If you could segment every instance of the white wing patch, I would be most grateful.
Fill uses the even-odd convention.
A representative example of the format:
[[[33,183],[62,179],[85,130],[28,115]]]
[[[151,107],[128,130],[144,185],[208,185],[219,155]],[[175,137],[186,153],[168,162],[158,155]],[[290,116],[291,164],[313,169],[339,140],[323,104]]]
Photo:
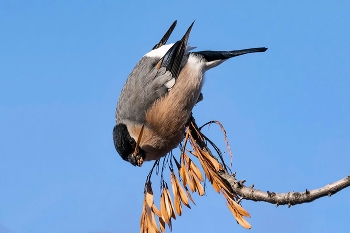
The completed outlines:
[[[167,52],[174,44],[173,43],[171,44],[164,45],[156,49],[152,50],[143,56],[150,57],[155,57],[160,58],[164,56]]]
[[[144,56],[149,57],[153,57],[162,58],[174,44],[174,43],[170,44],[167,44],[160,47],[156,49],[152,50],[144,55]],[[196,48],[196,47],[187,46],[185,53],[187,53],[192,50]]]

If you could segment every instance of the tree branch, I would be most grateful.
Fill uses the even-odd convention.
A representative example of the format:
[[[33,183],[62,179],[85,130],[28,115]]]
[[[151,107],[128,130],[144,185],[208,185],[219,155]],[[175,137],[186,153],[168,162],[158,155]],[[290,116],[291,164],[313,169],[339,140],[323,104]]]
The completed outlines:
[[[218,173],[225,183],[230,184],[233,193],[237,195],[242,199],[267,202],[272,204],[281,205],[288,205],[288,207],[299,204],[308,203],[325,196],[330,196],[350,186],[350,175],[340,180],[317,189],[311,190],[306,189],[304,192],[296,192],[292,191],[287,193],[279,193],[267,191],[266,192],[256,189],[254,189],[254,185],[248,187],[244,185],[245,180],[240,181],[236,179],[236,175],[234,172],[231,176],[227,171],[223,170]],[[195,134],[194,132],[199,132],[199,129],[195,122],[194,118],[191,116],[191,121],[193,125],[190,129],[193,133],[192,135],[195,139],[197,143],[213,157],[214,157],[211,151],[208,147],[204,140],[206,138],[203,134],[200,136]]]
[[[294,191],[286,193],[266,192],[256,189],[254,189],[254,185],[248,187],[244,185],[245,180],[239,181],[236,179],[235,174],[231,175],[224,171],[221,171],[219,175],[227,182],[231,185],[232,191],[238,195],[243,199],[257,201],[262,201],[278,205],[288,205],[288,207],[299,204],[308,203],[325,196],[330,196],[336,193],[345,188],[350,186],[350,175],[340,180],[317,189],[311,190],[307,190],[307,189],[303,192],[294,192]]]

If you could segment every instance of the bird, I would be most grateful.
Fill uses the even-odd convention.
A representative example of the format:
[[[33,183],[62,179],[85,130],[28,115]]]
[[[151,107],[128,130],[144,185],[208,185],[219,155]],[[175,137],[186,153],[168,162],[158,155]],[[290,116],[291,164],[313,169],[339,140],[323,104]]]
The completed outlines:
[[[188,41],[194,21],[189,27],[183,37],[175,43],[166,44],[177,23],[176,19],[159,42],[147,53],[140,59],[126,80],[119,97],[115,113],[116,123],[113,129],[113,139],[115,148],[121,158],[135,166],[141,166],[144,161],[157,160],[165,156],[180,144],[185,135],[185,128],[194,107],[201,99],[205,72],[219,65],[230,58],[250,53],[264,52],[268,49],[264,47],[225,51],[192,51],[195,47],[189,46]]]

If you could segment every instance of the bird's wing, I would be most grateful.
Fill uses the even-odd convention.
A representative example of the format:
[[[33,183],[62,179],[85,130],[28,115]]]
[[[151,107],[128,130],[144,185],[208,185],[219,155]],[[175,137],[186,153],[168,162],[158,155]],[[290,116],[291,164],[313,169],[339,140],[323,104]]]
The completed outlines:
[[[159,60],[158,66],[161,67],[165,67],[167,71],[171,71],[172,77],[176,79],[177,78],[180,71],[183,58],[187,49],[188,39],[194,22],[193,22],[188,29],[182,39],[178,41],[171,47],[160,61]]]
[[[175,83],[177,77],[181,69],[181,65],[186,51],[189,35],[193,24],[193,22],[181,40],[177,41],[174,45],[169,48],[165,54],[160,60],[156,60],[152,57],[145,56],[141,59],[127,79],[119,99],[116,114],[116,121],[129,120],[135,122],[144,123],[146,111],[153,105],[156,100],[165,96]],[[161,41],[169,36],[166,35],[171,33],[172,26],[168,31],[164,36]],[[172,27],[176,27],[173,23]]]
[[[177,20],[175,20],[168,30],[164,35],[158,44],[157,44],[151,49],[154,50],[166,44],[166,43],[174,29],[177,23]]]

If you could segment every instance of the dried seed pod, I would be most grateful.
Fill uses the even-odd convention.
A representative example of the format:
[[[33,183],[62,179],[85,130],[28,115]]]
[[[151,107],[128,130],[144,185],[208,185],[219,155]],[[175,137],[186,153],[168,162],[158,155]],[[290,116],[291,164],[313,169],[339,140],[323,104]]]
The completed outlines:
[[[199,195],[202,196],[205,194],[204,189],[199,180],[197,179],[199,178],[193,177],[194,182],[195,180],[196,190],[197,190]]]
[[[202,156],[198,149],[197,147],[198,155],[197,157],[201,165],[206,176],[209,180],[210,181],[212,180],[211,173],[210,175],[210,170],[214,170],[214,167],[209,163],[207,161],[204,157],[205,156]],[[190,169],[191,174],[193,173],[192,169],[191,171]]]
[[[172,189],[174,197],[174,205],[176,213],[180,216],[181,216],[182,212],[182,210],[181,205],[179,192],[177,187],[176,182],[174,179],[175,174],[172,171],[171,176],[171,181]]]
[[[213,184],[215,182],[220,188],[225,190],[228,193],[230,193],[230,188],[227,183],[225,183],[222,179],[215,171],[211,171],[212,180]]]
[[[171,198],[170,193],[167,187],[164,188],[165,192],[165,202],[167,206],[168,210],[169,217],[173,217],[171,218],[176,219],[175,213],[174,211],[173,204]]]
[[[159,230],[157,225],[156,222],[154,214],[152,212],[151,218],[152,216],[151,221],[151,225],[153,229],[154,229],[156,233],[160,233],[160,230]]]
[[[192,170],[193,172],[193,174],[195,174],[199,180],[203,182],[204,180],[202,175],[200,171],[196,165],[195,165],[193,161],[189,159],[189,170]]]
[[[173,171],[172,171],[170,175],[170,180],[171,184],[174,197],[174,198],[178,196],[179,194],[178,195],[178,190],[176,186],[176,183],[174,179],[175,175]]]
[[[176,174],[172,174],[173,179],[177,189],[181,200],[183,204],[184,203],[189,209],[190,207],[188,202],[188,198],[186,194],[186,193],[180,184],[180,183],[175,175]]]
[[[144,208],[140,219],[140,232],[142,233],[147,231],[147,220],[145,216],[146,214]]]
[[[163,220],[168,224],[169,222],[170,217],[168,213],[169,212],[166,205],[164,193],[165,193],[163,188],[162,193],[160,199],[160,211],[162,215]]]
[[[225,197],[227,200],[227,201],[232,207],[233,208],[241,215],[247,217],[251,218],[250,217],[250,214],[241,206],[237,203],[236,202],[230,194],[231,193],[223,192],[222,192]]]
[[[151,183],[149,180],[146,184],[146,192],[145,196],[146,202],[149,207],[153,207],[152,206],[154,202],[154,198],[152,189],[151,184]]]
[[[154,214],[148,206],[146,206],[146,211],[147,215],[146,213],[147,223],[147,231],[149,232],[160,233],[159,229],[158,228],[156,223]]]
[[[182,154],[183,158],[182,156],[183,159],[182,162],[186,162],[186,164],[189,164],[189,159],[190,159],[188,155],[185,153]]]
[[[179,197],[175,197],[177,198],[174,198],[174,205],[176,213],[180,216],[182,215],[182,207],[181,202]]]
[[[189,193],[188,189],[186,189],[186,193],[188,197],[192,202],[192,203],[196,205],[191,195],[190,196],[190,191]]]
[[[184,166],[184,165],[180,167],[179,172],[180,175],[182,180],[183,185],[186,186],[187,182],[188,176],[186,169]]]
[[[185,172],[186,180],[186,185],[187,183],[192,193],[195,192],[196,188],[195,190],[195,181],[193,179],[193,175],[183,167]],[[185,188],[185,185],[184,186]]]
[[[159,217],[159,223],[161,232],[164,233],[165,229],[165,223],[163,219],[164,218]]]
[[[234,216],[238,223],[243,227],[249,229],[251,229],[251,225],[234,209],[228,202],[227,205],[229,209]]]
[[[214,181],[211,183],[214,189],[217,193],[220,193],[221,192],[221,188],[220,187],[217,183],[217,182]]]
[[[154,213],[159,217],[163,216],[162,215],[160,211],[155,205],[154,202],[151,208],[152,212]]]
[[[218,171],[222,170],[222,166],[221,165],[216,159],[217,158],[213,158],[207,151],[200,149],[201,153],[206,160],[214,167],[216,171]]]

